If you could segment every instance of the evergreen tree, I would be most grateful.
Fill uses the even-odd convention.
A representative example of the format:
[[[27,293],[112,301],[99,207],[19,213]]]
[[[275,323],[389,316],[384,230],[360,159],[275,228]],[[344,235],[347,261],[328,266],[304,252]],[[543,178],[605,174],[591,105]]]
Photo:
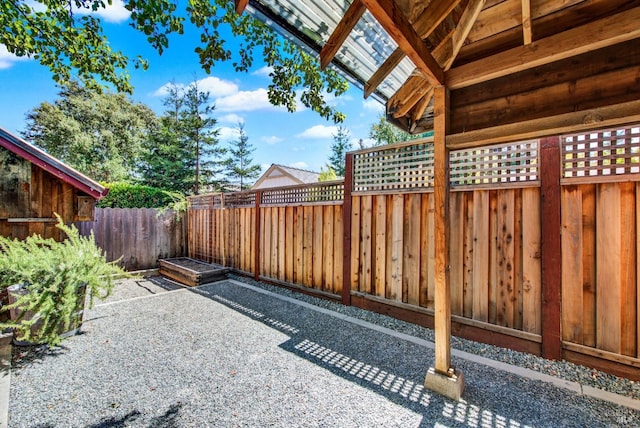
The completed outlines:
[[[250,187],[250,183],[258,177],[261,169],[258,164],[252,164],[253,160],[250,156],[256,149],[249,143],[247,134],[244,132],[244,123],[239,123],[238,126],[239,137],[234,146],[229,148],[230,155],[225,162],[227,170],[227,175],[233,184],[239,185],[239,190],[245,190]]]
[[[160,118],[160,126],[158,130],[152,133],[144,145],[145,148],[139,168],[142,184],[184,194],[189,193],[193,190],[195,164],[190,152],[188,143],[181,129],[180,115],[184,101],[181,89],[172,83],[168,88],[168,93],[163,102],[166,108],[164,115]]]
[[[352,146],[349,133],[347,129],[341,126],[340,126],[336,134],[332,135],[334,141],[331,147],[332,153],[329,159],[329,165],[337,176],[344,177],[345,173],[345,161],[346,153],[351,150]]]
[[[219,129],[215,128],[217,121],[212,115],[215,108],[209,101],[209,93],[200,91],[195,81],[186,90],[183,97],[183,105],[179,115],[180,128],[186,141],[194,166],[193,187],[193,193],[197,195],[203,187],[213,191],[222,189],[223,185],[220,175],[224,170],[224,166],[220,158],[227,151],[219,146],[218,137]]]

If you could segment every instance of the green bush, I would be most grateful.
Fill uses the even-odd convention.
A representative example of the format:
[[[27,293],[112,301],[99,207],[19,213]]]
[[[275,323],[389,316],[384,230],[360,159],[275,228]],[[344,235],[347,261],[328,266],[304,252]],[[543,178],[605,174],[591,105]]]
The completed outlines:
[[[80,236],[78,230],[73,226],[65,226],[59,216],[57,227],[67,235],[67,239],[61,243],[34,234],[23,241],[0,236],[0,289],[4,290],[13,285],[20,285],[25,292],[13,295],[17,300],[10,305],[4,306],[2,310],[15,310],[19,315],[5,323],[0,324],[0,328],[14,328],[18,340],[55,345],[61,341],[61,334],[80,326],[86,296],[90,308],[95,298],[104,299],[111,293],[115,276],[128,276],[125,272],[113,262],[107,262],[104,254],[95,244],[93,235],[86,237]]]
[[[97,203],[97,207],[102,208],[172,208],[186,199],[180,194],[166,191],[158,188],[142,185],[123,182],[103,183],[103,185],[109,189],[108,195]]]

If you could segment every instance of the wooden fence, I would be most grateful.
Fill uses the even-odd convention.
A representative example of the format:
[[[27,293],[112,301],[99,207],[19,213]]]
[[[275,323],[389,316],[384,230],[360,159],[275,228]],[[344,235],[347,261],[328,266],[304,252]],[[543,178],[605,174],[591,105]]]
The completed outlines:
[[[187,252],[187,222],[183,220],[178,220],[174,212],[170,210],[160,212],[156,209],[137,208],[133,209],[109,208],[96,208],[94,221],[88,222],[81,222],[76,224],[81,234],[88,235],[93,231],[97,245],[105,251],[107,260],[112,261],[120,259],[120,265],[129,271],[143,270],[157,268],[157,259],[185,256]]]
[[[546,356],[555,356],[554,348],[565,358],[640,380],[640,272],[640,215],[640,128],[634,127],[606,131],[451,152],[450,239],[450,277],[453,330],[456,335]],[[348,154],[345,182],[190,198],[189,246],[192,257],[217,262],[262,279],[294,285],[363,307],[429,326],[433,326],[434,262],[433,150],[429,141],[374,148]]]

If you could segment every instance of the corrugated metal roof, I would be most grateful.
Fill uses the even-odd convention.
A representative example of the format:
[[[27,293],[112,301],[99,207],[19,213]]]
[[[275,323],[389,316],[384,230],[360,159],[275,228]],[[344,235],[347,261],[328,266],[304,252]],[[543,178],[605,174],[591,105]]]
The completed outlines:
[[[0,129],[0,146],[26,159],[63,181],[97,199],[100,199],[108,194],[109,190],[59,160],[20,138],[1,128]]]
[[[339,0],[316,0],[312,2],[269,0],[252,0],[247,10],[262,21],[275,23],[278,30],[303,42],[312,50],[318,52],[336,28],[351,3]],[[367,10],[359,21],[335,56],[334,63],[362,87],[398,46]],[[385,101],[397,91],[416,67],[407,57],[400,63],[377,88],[377,95]]]

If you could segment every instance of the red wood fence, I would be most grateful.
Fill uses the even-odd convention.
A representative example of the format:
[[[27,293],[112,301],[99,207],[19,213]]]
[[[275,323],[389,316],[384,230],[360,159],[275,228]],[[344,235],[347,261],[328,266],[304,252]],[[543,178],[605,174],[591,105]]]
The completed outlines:
[[[452,192],[450,196],[450,275],[453,334],[554,358],[563,358],[640,380],[640,272],[640,215],[640,128],[632,127],[620,130],[604,130],[586,134],[451,152],[450,160]],[[346,181],[231,194],[190,197],[189,222],[189,248],[191,257],[217,262],[256,277],[295,286],[424,325],[433,326],[433,147],[427,140],[412,143],[374,148],[348,154]]]

